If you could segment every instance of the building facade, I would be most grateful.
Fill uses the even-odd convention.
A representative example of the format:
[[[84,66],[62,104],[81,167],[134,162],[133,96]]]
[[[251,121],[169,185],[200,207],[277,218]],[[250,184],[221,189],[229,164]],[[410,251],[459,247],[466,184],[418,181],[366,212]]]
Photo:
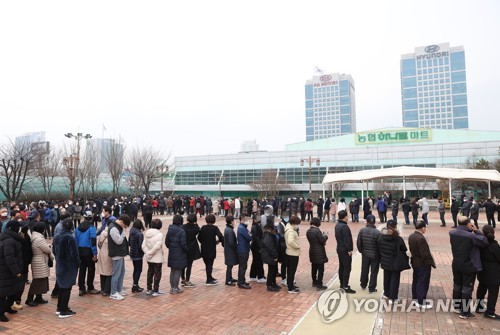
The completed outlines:
[[[356,132],[356,116],[355,95],[354,82],[351,75],[338,74],[323,74],[306,81],[305,88],[305,105],[306,141],[328,138]]]
[[[344,172],[405,166],[426,167],[450,167],[457,168],[464,167],[467,160],[483,158],[492,161],[499,158],[500,132],[487,131],[449,130],[425,128],[388,128],[356,133],[332,138],[286,145],[285,150],[269,152],[265,151],[205,156],[175,157],[175,173],[168,189],[178,194],[194,193],[240,195],[255,193],[252,184],[270,175],[276,176],[277,180],[290,186],[286,193],[308,194],[310,179],[313,192],[323,191],[322,180],[327,173]],[[344,191],[350,196],[353,191],[360,191],[360,186],[356,184],[346,185]],[[314,159],[314,164],[301,166],[301,160]],[[413,186],[409,184],[407,189],[411,190]],[[315,164],[319,158],[319,167]]]
[[[109,164],[113,164],[117,167],[119,166],[123,167],[124,161],[124,146],[121,142],[114,139],[108,138],[93,138],[90,143],[95,147],[93,149],[97,150],[98,154],[97,156],[100,161],[101,171],[104,173],[109,173]],[[113,163],[108,163],[111,161]]]
[[[401,55],[401,78],[402,117],[404,127],[419,127],[443,129],[468,129],[469,125],[468,118],[467,90],[466,79],[465,54],[462,46],[450,47],[448,42],[415,48],[415,53]]]

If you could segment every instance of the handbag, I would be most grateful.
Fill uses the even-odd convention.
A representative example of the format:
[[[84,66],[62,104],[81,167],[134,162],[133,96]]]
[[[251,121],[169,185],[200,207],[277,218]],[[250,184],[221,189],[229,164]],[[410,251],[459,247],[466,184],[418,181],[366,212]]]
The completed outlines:
[[[399,245],[399,241],[396,245],[395,265],[396,271],[402,271],[407,270],[411,268],[409,258],[405,251],[401,251]]]
[[[54,266],[53,259],[52,260],[49,256],[48,263],[48,267],[51,268]]]

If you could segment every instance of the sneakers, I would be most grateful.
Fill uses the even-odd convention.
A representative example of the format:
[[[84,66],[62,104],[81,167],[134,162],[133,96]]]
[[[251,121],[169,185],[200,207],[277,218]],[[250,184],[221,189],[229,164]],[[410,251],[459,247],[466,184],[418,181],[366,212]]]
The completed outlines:
[[[92,289],[86,292],[89,294],[98,294],[101,292],[95,289]]]
[[[257,282],[258,280],[259,279],[255,278],[250,277],[249,280],[249,282]]]
[[[280,290],[280,288],[279,287],[271,286],[267,286],[267,291],[272,292],[279,292]]]
[[[238,284],[238,288],[245,289],[251,289],[250,285],[246,283],[242,284]]]
[[[155,292],[152,290],[147,290],[146,294],[149,295],[151,295]]]
[[[145,289],[138,286],[139,285],[134,285],[132,288],[132,293],[138,293],[143,291]]]
[[[34,299],[34,302],[38,304],[46,304],[49,302],[41,297],[38,297]]]
[[[159,296],[164,294],[164,292],[159,290],[154,292],[153,292],[152,296],[155,297]]]
[[[459,316],[459,318],[464,319],[471,319],[475,317],[475,315],[469,312],[466,313],[462,312]]]
[[[129,295],[128,294],[126,291],[122,290],[122,291],[118,293],[123,296]]]
[[[316,287],[316,288],[318,291],[322,291],[327,289],[327,287],[323,285],[319,285],[319,283]]]
[[[9,320],[4,314],[0,314],[0,322],[8,322]]]
[[[346,292],[344,293],[351,294],[355,294],[356,292],[356,291],[351,289],[350,286],[345,287],[341,288]]]
[[[186,281],[184,285],[185,288],[194,288],[195,286],[194,284],[189,281]]]
[[[217,282],[213,280],[208,280],[210,281],[207,281],[205,285],[208,286],[213,286],[217,285]]]
[[[419,308],[423,310],[430,309],[433,307],[431,305],[426,303],[424,304],[420,304],[416,301],[414,301],[414,305]]]
[[[69,310],[68,311],[60,312],[59,317],[61,319],[71,317],[75,315],[76,313],[76,312]]]
[[[184,288],[186,281],[185,280],[181,280],[181,286],[183,286]]]
[[[292,294],[296,294],[300,293],[300,289],[295,287],[296,288],[291,289],[293,290],[288,290],[288,293]]]
[[[121,294],[117,292],[118,293],[112,294],[111,293],[110,298],[116,300],[123,300],[124,298]]]
[[[183,292],[183,290],[176,288],[174,288],[170,290],[170,294],[175,294],[173,295],[178,294],[179,294]]]
[[[500,321],[500,315],[493,313],[486,313],[485,311],[484,316],[485,318],[489,318],[494,319],[498,321]]]
[[[86,294],[88,292],[85,290],[79,290],[79,296],[82,296]]]
[[[267,283],[267,278],[263,277],[265,278],[261,278],[257,279],[257,283]]]
[[[16,302],[14,302],[14,304],[10,307],[14,310],[19,311],[23,309],[23,305],[20,304]]]
[[[372,294],[377,292],[377,289],[372,289],[374,290],[369,290],[369,294]]]
[[[101,295],[104,296],[108,296],[109,294],[109,292],[101,291]]]
[[[235,279],[231,279],[231,282],[236,284],[238,281]]]
[[[281,280],[280,284],[281,282],[281,285],[286,286],[287,286],[287,281],[288,280],[285,279]]]
[[[361,290],[365,291],[366,289],[366,287],[361,286]]]
[[[236,284],[234,282],[230,281],[228,282],[226,282],[225,285],[230,286],[236,286]]]
[[[30,307],[36,307],[38,306],[38,302],[37,304],[36,302],[32,300],[33,301],[26,301],[25,304],[26,305]]]

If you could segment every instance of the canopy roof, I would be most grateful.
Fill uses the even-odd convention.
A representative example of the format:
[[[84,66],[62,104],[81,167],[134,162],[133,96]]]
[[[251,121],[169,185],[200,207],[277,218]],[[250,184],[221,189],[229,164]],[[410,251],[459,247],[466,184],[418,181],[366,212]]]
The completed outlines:
[[[466,180],[489,181],[500,182],[500,173],[496,170],[459,169],[449,168],[434,168],[412,167],[403,166],[401,167],[397,167],[384,169],[368,170],[340,173],[331,173],[326,175],[323,180],[323,184],[327,184],[341,182],[358,182],[384,178],[399,178],[403,177],[422,178],[434,178],[460,180]]]

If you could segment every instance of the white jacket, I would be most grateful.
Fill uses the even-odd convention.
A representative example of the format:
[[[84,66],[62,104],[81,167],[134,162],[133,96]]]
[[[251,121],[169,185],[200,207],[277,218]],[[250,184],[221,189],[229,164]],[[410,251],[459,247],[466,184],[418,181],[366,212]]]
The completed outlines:
[[[152,263],[163,263],[164,259],[163,258],[163,234],[157,229],[153,229],[151,228],[146,231],[142,245],[142,249],[145,254],[145,258],[147,262]]]

